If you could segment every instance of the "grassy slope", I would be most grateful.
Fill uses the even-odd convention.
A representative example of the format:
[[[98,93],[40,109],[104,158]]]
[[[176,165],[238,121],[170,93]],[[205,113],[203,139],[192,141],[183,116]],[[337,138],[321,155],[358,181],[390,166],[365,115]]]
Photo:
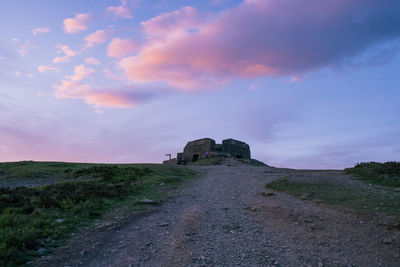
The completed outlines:
[[[211,158],[203,159],[193,162],[189,163],[189,165],[198,166],[216,165],[220,165],[222,163],[223,159],[219,157],[209,157]]]
[[[176,187],[181,183],[195,176],[195,172],[186,168],[166,165],[150,164],[121,164],[117,165],[64,163],[60,162],[17,162],[13,163],[0,163],[0,175],[5,179],[13,179],[55,177],[63,182],[51,185],[31,188],[0,188],[0,265],[17,265],[22,264],[34,256],[42,254],[43,248],[59,245],[61,241],[66,239],[71,232],[75,232],[82,226],[91,224],[96,218],[100,218],[105,212],[122,205],[141,206],[139,199],[146,198],[158,201],[164,197],[168,188]]]
[[[382,164],[359,164],[354,168],[345,170],[348,173],[356,174],[356,178],[379,186],[372,185],[369,187],[360,187],[356,188],[343,184],[339,184],[319,182],[307,182],[307,180],[300,182],[290,178],[290,176],[278,179],[266,185],[267,188],[288,193],[306,200],[317,200],[327,204],[333,205],[350,209],[358,212],[371,214],[382,213],[396,218],[398,226],[400,223],[400,192],[392,189],[393,186],[398,186],[398,176],[394,175],[394,169],[398,169],[399,163]]]
[[[390,216],[395,216],[400,224],[400,194],[391,190],[386,190],[382,189],[378,190],[367,190],[359,188],[353,188],[348,186],[323,183],[294,182],[286,178],[280,178],[266,185],[266,187],[274,190],[286,192],[295,196],[300,197],[305,200],[316,200],[321,201],[326,204],[339,206],[354,210],[363,213],[384,213]]]
[[[400,162],[387,162],[383,163],[371,162],[367,162],[365,163],[360,163],[355,166],[356,167],[344,169],[348,173],[353,174],[359,179],[368,183],[377,184],[390,187],[400,187]]]

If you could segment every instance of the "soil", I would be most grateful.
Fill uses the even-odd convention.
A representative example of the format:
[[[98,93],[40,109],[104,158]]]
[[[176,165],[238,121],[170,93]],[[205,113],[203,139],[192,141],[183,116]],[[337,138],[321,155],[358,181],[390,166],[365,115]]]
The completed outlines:
[[[265,188],[265,184],[279,178],[290,175],[298,179],[328,179],[337,183],[350,183],[354,186],[369,186],[351,179],[340,171],[321,171],[309,172],[278,169],[266,166],[254,166],[240,163],[233,160],[226,160],[223,165],[191,167],[204,173],[203,177],[192,181],[172,194],[162,205],[151,207],[144,211],[134,213],[122,220],[114,220],[110,218],[108,222],[93,227],[74,237],[64,246],[57,249],[51,254],[36,260],[34,266],[319,266],[400,266],[400,231],[395,229],[388,229],[383,222],[389,218],[361,215],[319,203],[300,199],[283,193],[274,192]]]

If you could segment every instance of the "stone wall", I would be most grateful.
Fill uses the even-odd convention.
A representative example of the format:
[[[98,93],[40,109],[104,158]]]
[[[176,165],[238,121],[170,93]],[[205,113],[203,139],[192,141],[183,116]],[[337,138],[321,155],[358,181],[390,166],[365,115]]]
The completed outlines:
[[[210,152],[215,150],[215,142],[213,139],[207,138],[202,138],[204,139],[193,140],[195,141],[188,142],[184,149],[183,154],[183,160],[187,162],[191,162],[202,159],[206,158],[206,153],[210,153]]]
[[[249,145],[243,142],[237,140],[231,139],[224,139],[222,143],[222,148],[223,152],[228,153],[233,157],[238,158],[245,159],[249,159],[251,158],[250,149]]]
[[[196,140],[187,143],[185,147],[183,152],[177,153],[176,164],[185,164],[210,157],[219,156],[229,156],[237,158],[246,159],[251,159],[250,150],[249,145],[243,142],[237,140],[231,139],[227,139],[223,140],[222,144],[216,144],[214,140],[210,138],[204,138]]]

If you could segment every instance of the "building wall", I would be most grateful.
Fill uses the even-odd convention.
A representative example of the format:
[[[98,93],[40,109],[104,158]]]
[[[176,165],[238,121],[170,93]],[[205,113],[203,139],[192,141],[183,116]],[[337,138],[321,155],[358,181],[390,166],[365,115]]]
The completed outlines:
[[[206,158],[206,153],[208,152],[209,153],[215,150],[215,142],[213,139],[207,138],[202,138],[204,139],[193,140],[195,141],[188,142],[184,149],[183,154],[184,160],[187,162],[191,162],[202,159]]]
[[[246,159],[250,159],[251,158],[250,149],[249,145],[243,142],[237,140],[231,139],[224,139],[222,143],[222,148],[223,152],[228,153],[233,157],[238,158]]]
[[[245,159],[251,159],[250,149],[249,145],[243,142],[237,140],[231,139],[227,139],[223,140],[222,144],[216,144],[214,140],[210,138],[204,138],[188,142],[186,145],[183,152],[177,153],[177,156],[176,160],[177,164],[184,164],[192,162],[198,160],[206,158],[207,151],[208,153],[208,157],[212,157],[222,155]]]

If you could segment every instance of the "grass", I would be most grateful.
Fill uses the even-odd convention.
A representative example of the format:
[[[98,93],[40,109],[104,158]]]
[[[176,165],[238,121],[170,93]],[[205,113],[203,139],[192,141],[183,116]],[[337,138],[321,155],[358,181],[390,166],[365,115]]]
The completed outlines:
[[[262,162],[255,159],[235,159],[238,161],[242,163],[248,164],[256,166],[268,166]]]
[[[219,157],[208,157],[210,158],[202,159],[192,162],[190,162],[189,165],[199,166],[212,165],[218,165],[222,164],[223,158]]]
[[[391,187],[400,187],[400,162],[387,162],[383,163],[371,162],[366,162],[364,163],[359,163],[352,168],[345,169],[346,172],[350,174],[354,174],[357,178],[368,183]]]
[[[290,177],[278,179],[266,185],[267,188],[288,193],[297,197],[301,197],[305,200],[317,200],[326,204],[338,206],[353,210],[362,213],[383,213],[390,216],[395,216],[398,223],[400,223],[400,194],[389,189],[371,190],[360,188],[355,188],[345,185],[326,183],[311,183],[290,181]]]
[[[210,157],[205,159],[201,159],[194,162],[189,163],[189,165],[199,166],[212,165],[220,165],[226,157],[220,156],[216,156],[214,157]],[[266,166],[263,162],[253,159],[239,159],[233,158],[237,161],[241,163],[257,166]]]
[[[49,248],[59,245],[74,232],[79,231],[80,227],[92,224],[96,218],[101,218],[104,213],[125,204],[139,205],[140,199],[147,198],[158,201],[165,197],[165,189],[176,187],[181,183],[195,176],[195,172],[183,167],[149,164],[125,164],[117,165],[95,164],[81,164],[54,162],[17,162],[13,163],[0,163],[0,173],[7,179],[17,179],[41,177],[56,177],[65,181],[56,184],[38,187],[0,188],[0,266],[7,265],[21,265],[35,257],[43,254],[43,248]]]

